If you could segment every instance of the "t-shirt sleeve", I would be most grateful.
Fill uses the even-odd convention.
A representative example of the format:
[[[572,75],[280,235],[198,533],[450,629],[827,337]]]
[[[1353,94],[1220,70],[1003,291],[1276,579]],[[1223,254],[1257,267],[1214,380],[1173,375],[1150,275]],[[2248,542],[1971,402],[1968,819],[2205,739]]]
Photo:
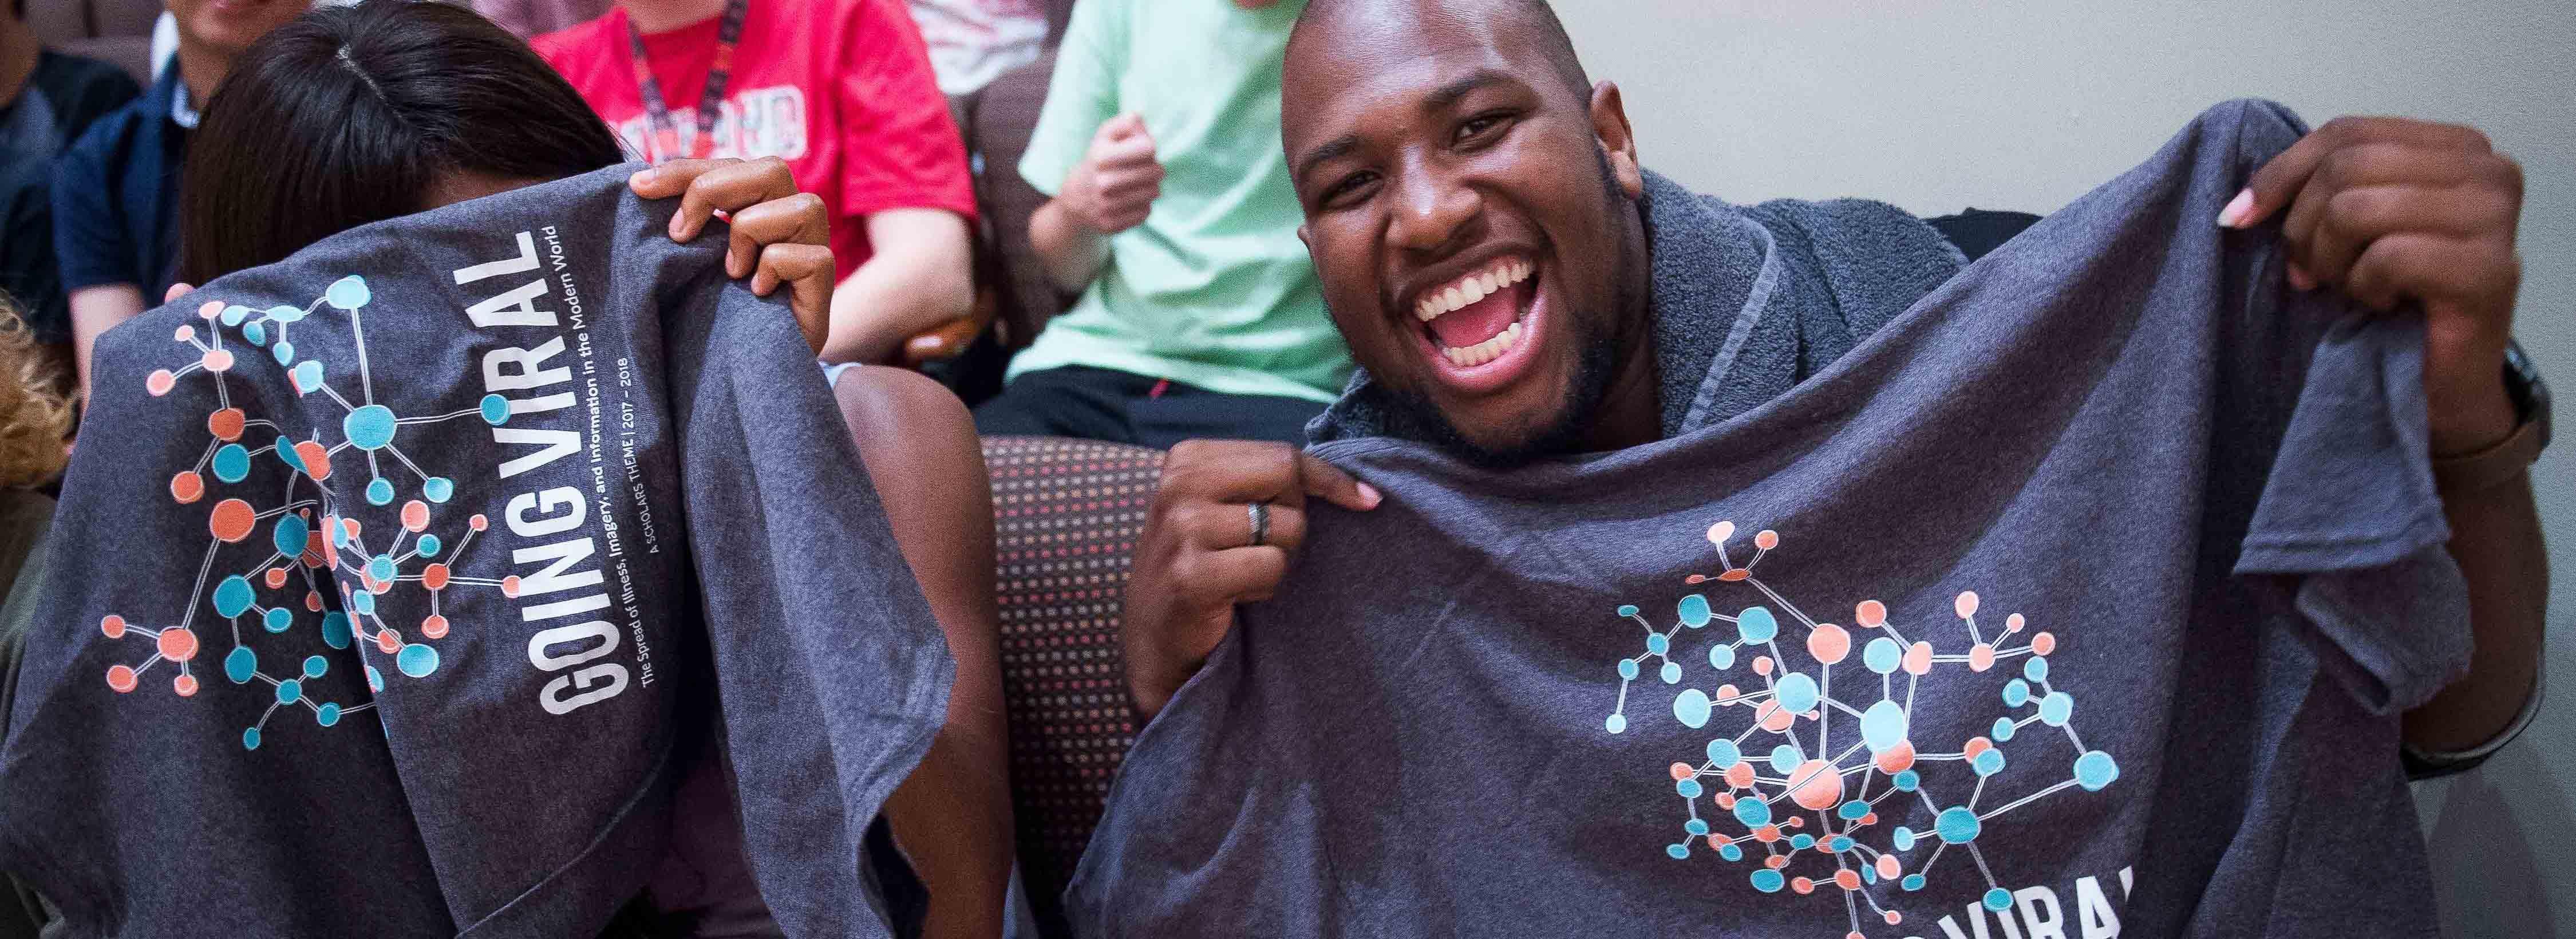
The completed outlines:
[[[1018,169],[1031,187],[1050,197],[1057,195],[1066,175],[1080,162],[1099,126],[1119,113],[1118,83],[1125,66],[1127,46],[1126,3],[1121,0],[1088,0],[1075,6],[1059,49],[1047,96]]]
[[[84,60],[83,69],[63,108],[63,123],[68,133],[76,138],[99,118],[115,111],[141,94],[142,88],[122,70],[100,63]]]
[[[841,213],[854,218],[897,207],[946,209],[970,220],[976,217],[972,180],[960,134],[938,86],[919,30],[905,7],[891,0],[858,0],[845,32],[836,87],[843,155]]]
[[[102,159],[104,133],[114,128],[100,123],[55,161],[50,197],[52,206],[54,247],[60,272],[60,286],[65,294],[90,287],[115,284],[133,284],[144,288],[150,278],[133,271],[131,234],[123,224],[124,217],[110,202],[114,192]]]

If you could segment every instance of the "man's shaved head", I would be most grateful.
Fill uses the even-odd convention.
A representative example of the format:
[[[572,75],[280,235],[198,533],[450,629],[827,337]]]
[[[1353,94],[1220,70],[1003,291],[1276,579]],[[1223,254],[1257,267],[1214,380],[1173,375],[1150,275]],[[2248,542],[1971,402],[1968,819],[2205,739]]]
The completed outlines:
[[[1548,0],[1440,0],[1426,5],[1442,7],[1454,15],[1504,21],[1523,28],[1567,86],[1578,96],[1588,96],[1592,85],[1569,37]],[[1291,47],[1309,31],[1309,23],[1350,15],[1374,18],[1384,16],[1389,0],[1311,0],[1300,16],[1290,41]],[[1394,6],[1423,6],[1420,0],[1395,0]]]

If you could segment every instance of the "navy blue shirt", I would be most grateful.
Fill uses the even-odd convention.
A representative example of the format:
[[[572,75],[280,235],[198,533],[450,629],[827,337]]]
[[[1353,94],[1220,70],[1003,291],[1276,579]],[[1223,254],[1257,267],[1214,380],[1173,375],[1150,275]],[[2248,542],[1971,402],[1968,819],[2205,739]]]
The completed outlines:
[[[173,119],[173,99],[187,93],[174,68],[139,98],[97,120],[55,163],[51,196],[56,251],[61,271],[61,289],[67,294],[89,287],[126,283],[141,287],[148,303],[160,297],[174,280],[177,252],[174,222],[178,177],[189,132]]]

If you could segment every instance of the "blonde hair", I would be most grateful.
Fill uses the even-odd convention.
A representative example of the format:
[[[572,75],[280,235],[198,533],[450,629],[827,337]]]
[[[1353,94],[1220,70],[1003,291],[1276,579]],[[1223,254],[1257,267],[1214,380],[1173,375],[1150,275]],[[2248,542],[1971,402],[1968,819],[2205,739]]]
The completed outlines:
[[[71,403],[57,390],[61,385],[61,369],[36,342],[12,298],[0,292],[0,488],[27,488],[42,485],[58,475],[69,460],[65,442],[74,421]]]

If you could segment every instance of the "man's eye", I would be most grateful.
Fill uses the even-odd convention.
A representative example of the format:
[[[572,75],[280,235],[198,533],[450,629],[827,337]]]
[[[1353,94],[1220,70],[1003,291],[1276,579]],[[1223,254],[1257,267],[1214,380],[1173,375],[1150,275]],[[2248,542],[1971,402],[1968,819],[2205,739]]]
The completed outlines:
[[[1374,173],[1362,172],[1344,178],[1334,183],[1320,196],[1319,203],[1327,207],[1334,206],[1375,180]]]
[[[1459,126],[1456,135],[1456,141],[1462,143],[1469,142],[1487,136],[1506,121],[1507,115],[1499,114],[1483,114],[1468,119]]]

